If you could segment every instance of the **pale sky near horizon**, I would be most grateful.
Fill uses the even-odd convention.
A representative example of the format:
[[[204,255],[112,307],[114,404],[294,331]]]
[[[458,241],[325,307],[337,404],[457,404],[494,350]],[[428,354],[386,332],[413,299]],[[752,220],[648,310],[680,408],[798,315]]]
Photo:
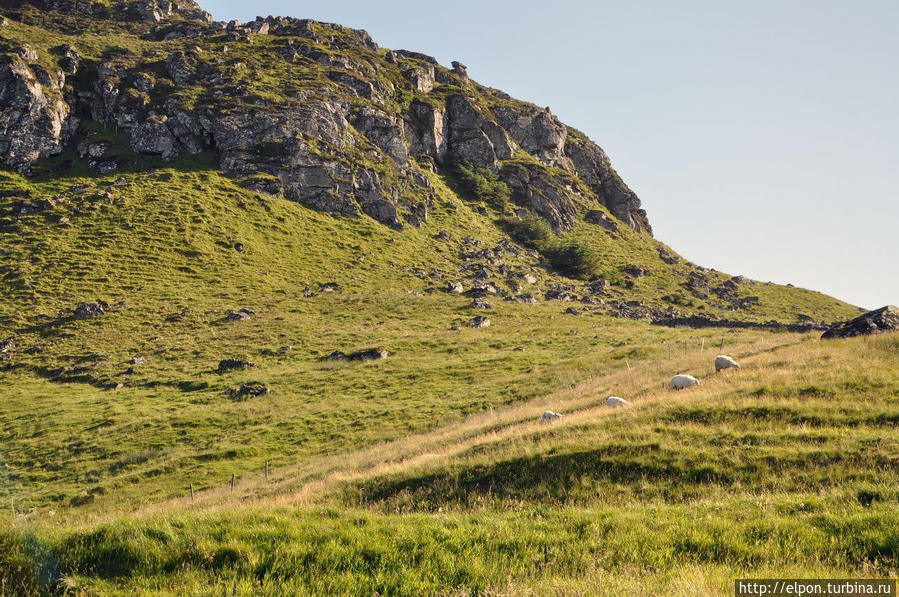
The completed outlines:
[[[367,30],[381,47],[415,50],[435,56],[443,66],[459,59],[476,81],[552,110],[563,122],[584,132],[607,151],[616,170],[642,200],[657,238],[695,263],[734,274],[814,289],[869,309],[899,302],[899,58],[899,0],[869,0],[641,1],[472,1],[425,3],[408,0],[356,0],[310,4],[276,0],[198,0],[218,20],[247,20],[271,14],[315,19]]]

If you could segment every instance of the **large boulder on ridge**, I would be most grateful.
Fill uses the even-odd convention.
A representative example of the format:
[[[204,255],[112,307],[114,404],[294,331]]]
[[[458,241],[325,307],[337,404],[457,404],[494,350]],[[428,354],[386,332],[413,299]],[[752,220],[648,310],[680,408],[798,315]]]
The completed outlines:
[[[836,323],[822,335],[822,339],[847,338],[862,335],[899,330],[899,307],[888,305],[881,308],[868,312],[852,320]]]

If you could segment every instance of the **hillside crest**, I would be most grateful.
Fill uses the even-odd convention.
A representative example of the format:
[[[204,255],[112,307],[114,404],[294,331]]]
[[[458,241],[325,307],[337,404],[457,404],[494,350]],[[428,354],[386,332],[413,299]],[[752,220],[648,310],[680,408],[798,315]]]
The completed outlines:
[[[395,229],[422,224],[436,197],[425,171],[449,171],[461,162],[480,172],[494,172],[507,187],[520,216],[537,215],[547,220],[556,232],[568,231],[582,218],[607,227],[618,226],[606,213],[633,229],[652,233],[638,196],[617,176],[606,153],[587,137],[562,123],[550,110],[522,102],[470,79],[465,66],[456,62],[448,69],[420,52],[381,49],[365,31],[310,20],[270,16],[247,23],[215,21],[194,2],[68,2],[60,0],[17,2],[7,10],[4,30],[19,34],[3,41],[0,74],[0,159],[22,173],[32,173],[35,163],[76,144],[79,157],[98,173],[115,172],[123,160],[84,121],[116,126],[137,153],[169,158],[215,150],[221,169],[249,188],[283,197],[331,214],[349,217],[369,216]],[[58,32],[83,34],[84,45],[51,43]]]

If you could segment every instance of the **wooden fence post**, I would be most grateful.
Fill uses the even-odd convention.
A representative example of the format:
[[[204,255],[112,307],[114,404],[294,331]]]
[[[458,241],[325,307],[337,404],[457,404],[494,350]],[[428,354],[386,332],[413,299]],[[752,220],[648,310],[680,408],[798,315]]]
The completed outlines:
[[[235,479],[235,475],[232,473],[231,479],[230,486],[231,491],[233,492]]]
[[[190,485],[190,493],[191,501],[195,500],[194,499],[194,491],[192,483]]]

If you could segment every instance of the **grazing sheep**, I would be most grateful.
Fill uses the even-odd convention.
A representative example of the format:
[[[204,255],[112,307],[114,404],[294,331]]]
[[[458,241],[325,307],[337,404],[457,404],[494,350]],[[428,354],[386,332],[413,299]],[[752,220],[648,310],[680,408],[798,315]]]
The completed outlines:
[[[670,389],[681,390],[696,385],[700,385],[699,380],[692,376],[680,374],[673,377],[670,383]]]
[[[562,419],[563,415],[548,410],[543,413],[542,418],[542,423],[551,423],[554,421]]]
[[[615,396],[610,396],[606,402],[607,406],[612,407],[618,407],[625,406],[629,404],[629,402],[622,398]]]
[[[715,363],[716,373],[723,369],[734,368],[741,368],[741,365],[737,363],[734,359],[729,356],[720,355],[715,357]]]

